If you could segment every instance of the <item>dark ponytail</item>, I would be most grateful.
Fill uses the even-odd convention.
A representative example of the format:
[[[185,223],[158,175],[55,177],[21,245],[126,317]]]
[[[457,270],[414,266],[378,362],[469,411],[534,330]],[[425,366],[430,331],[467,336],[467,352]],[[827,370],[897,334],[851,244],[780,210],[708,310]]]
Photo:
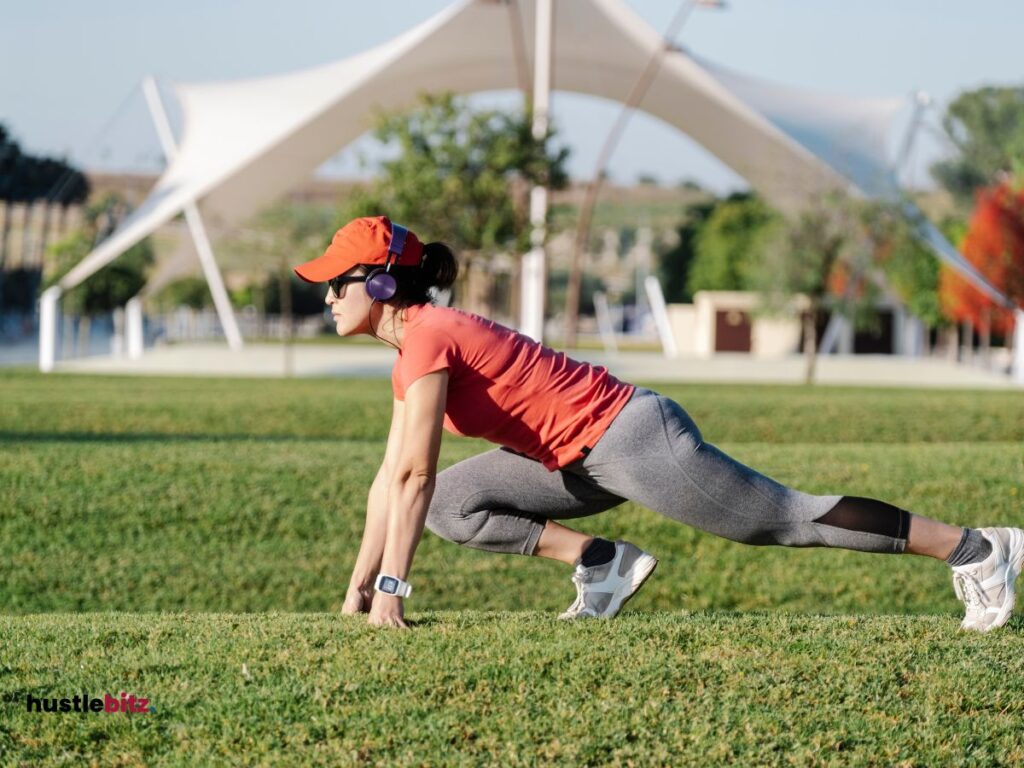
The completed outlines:
[[[458,272],[458,265],[450,248],[442,242],[432,242],[424,245],[424,256],[422,266],[422,283],[428,287],[435,287],[442,291],[454,285]]]
[[[458,264],[452,251],[447,245],[441,242],[432,242],[423,246],[423,260],[419,266],[394,266],[390,271],[397,281],[397,291],[393,299],[388,302],[397,307],[401,307],[433,303],[429,289],[445,290],[453,286],[458,274]],[[368,271],[376,267],[370,265],[362,265]]]

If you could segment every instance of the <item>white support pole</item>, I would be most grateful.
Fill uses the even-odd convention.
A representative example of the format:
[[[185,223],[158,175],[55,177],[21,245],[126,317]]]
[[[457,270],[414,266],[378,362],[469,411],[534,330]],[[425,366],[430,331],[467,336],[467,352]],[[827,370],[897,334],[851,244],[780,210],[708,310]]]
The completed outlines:
[[[242,338],[218,267],[201,217],[195,201],[191,201],[183,207],[188,226],[199,257],[204,274],[209,286],[216,310],[230,348],[235,351],[241,350],[243,346]],[[152,117],[165,154],[170,162],[176,154],[177,148],[155,81],[152,77],[147,77],[143,83],[143,88]]]
[[[646,225],[637,230],[636,242],[632,250],[633,262],[636,272],[636,310],[638,319],[642,317],[646,310],[651,308],[644,306],[643,301],[645,294],[650,292],[647,286],[647,279],[650,273],[652,257],[652,245],[654,237],[652,229]]]
[[[818,355],[828,355],[835,354],[840,341],[840,337],[843,332],[844,319],[841,313],[835,310],[831,314],[819,344]]]
[[[1014,342],[1012,365],[1012,379],[1014,383],[1020,386],[1024,386],[1024,310],[1017,308],[1014,312],[1014,328],[1013,332]]]
[[[520,327],[521,332],[537,341],[543,341],[543,331],[545,280],[545,253],[547,202],[547,189],[539,185],[531,190],[530,205],[531,237],[531,250],[523,257],[522,268],[521,310]],[[553,0],[537,0],[535,26],[535,54],[532,134],[536,140],[542,140],[547,135],[551,80],[553,15]]]
[[[606,294],[604,292],[594,291],[593,298],[597,321],[604,348],[606,353],[613,354],[618,352],[614,329],[611,320]]]
[[[39,370],[44,373],[53,371],[55,364],[55,356],[58,304],[62,289],[55,285],[42,292],[40,300],[39,353]]]
[[[913,94],[914,104],[914,110],[900,149],[896,162],[893,167],[895,174],[899,175],[903,173],[912,151],[920,129],[925,111],[932,103],[931,95],[920,89]]]
[[[194,202],[188,204],[184,209],[186,220],[196,247],[204,273],[210,288],[216,310],[230,348],[235,351],[242,350],[243,343],[232,308],[205,229],[197,207]]]
[[[679,357],[678,347],[672,331],[662,290],[657,277],[650,275],[644,279],[644,286],[662,345],[665,357],[671,359]]]
[[[144,343],[142,303],[137,296],[128,301],[125,308],[126,323],[127,356],[131,360],[136,360],[142,358]]]

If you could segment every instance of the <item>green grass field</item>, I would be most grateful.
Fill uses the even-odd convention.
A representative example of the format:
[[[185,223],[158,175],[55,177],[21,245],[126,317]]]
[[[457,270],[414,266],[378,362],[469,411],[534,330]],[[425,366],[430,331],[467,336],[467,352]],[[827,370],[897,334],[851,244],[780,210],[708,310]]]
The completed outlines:
[[[358,546],[367,488],[381,459],[390,416],[388,381],[143,379],[0,372],[0,765],[880,765],[1018,765],[1024,762],[1024,620],[1015,616],[1002,631],[984,636],[956,632],[961,615],[946,566],[930,559],[831,550],[749,547],[710,537],[631,504],[574,524],[590,533],[629,539],[656,553],[662,564],[616,621],[565,624],[554,619],[576,596],[566,565],[459,548],[426,532],[411,573],[417,590],[406,606],[412,632],[376,629],[338,613]],[[1024,523],[1024,395],[1012,392],[943,392],[828,388],[648,385],[687,407],[710,442],[774,477],[809,492],[874,496],[938,519],[973,526]],[[93,696],[127,691],[150,699],[154,714],[28,713],[26,697],[69,698],[85,690]],[[440,468],[490,447],[485,442],[444,436]]]

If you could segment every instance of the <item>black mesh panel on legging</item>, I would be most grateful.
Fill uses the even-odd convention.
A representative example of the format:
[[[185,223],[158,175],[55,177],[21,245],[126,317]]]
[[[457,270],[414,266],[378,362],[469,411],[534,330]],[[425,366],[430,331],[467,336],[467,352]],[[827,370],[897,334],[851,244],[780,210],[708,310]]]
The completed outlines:
[[[880,534],[899,539],[905,539],[909,533],[910,513],[885,502],[867,498],[844,496],[829,512],[813,521],[823,524],[848,530]]]

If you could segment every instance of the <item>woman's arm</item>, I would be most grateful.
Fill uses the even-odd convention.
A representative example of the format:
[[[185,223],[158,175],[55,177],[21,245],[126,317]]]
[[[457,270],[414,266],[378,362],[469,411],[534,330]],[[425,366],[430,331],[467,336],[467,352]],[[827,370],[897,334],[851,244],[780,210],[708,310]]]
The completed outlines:
[[[374,594],[373,587],[382,560],[387,526],[387,500],[390,481],[397,463],[402,437],[404,414],[404,403],[396,398],[393,402],[393,415],[384,458],[368,493],[365,525],[361,544],[342,609],[342,614],[353,614],[361,612],[369,612]]]
[[[386,536],[380,572],[405,580],[408,576],[415,551],[421,536],[435,484],[447,393],[448,371],[444,369],[422,376],[409,386],[406,393],[402,441],[397,462],[388,487]],[[370,618],[372,623],[404,626],[401,598],[376,594]]]

